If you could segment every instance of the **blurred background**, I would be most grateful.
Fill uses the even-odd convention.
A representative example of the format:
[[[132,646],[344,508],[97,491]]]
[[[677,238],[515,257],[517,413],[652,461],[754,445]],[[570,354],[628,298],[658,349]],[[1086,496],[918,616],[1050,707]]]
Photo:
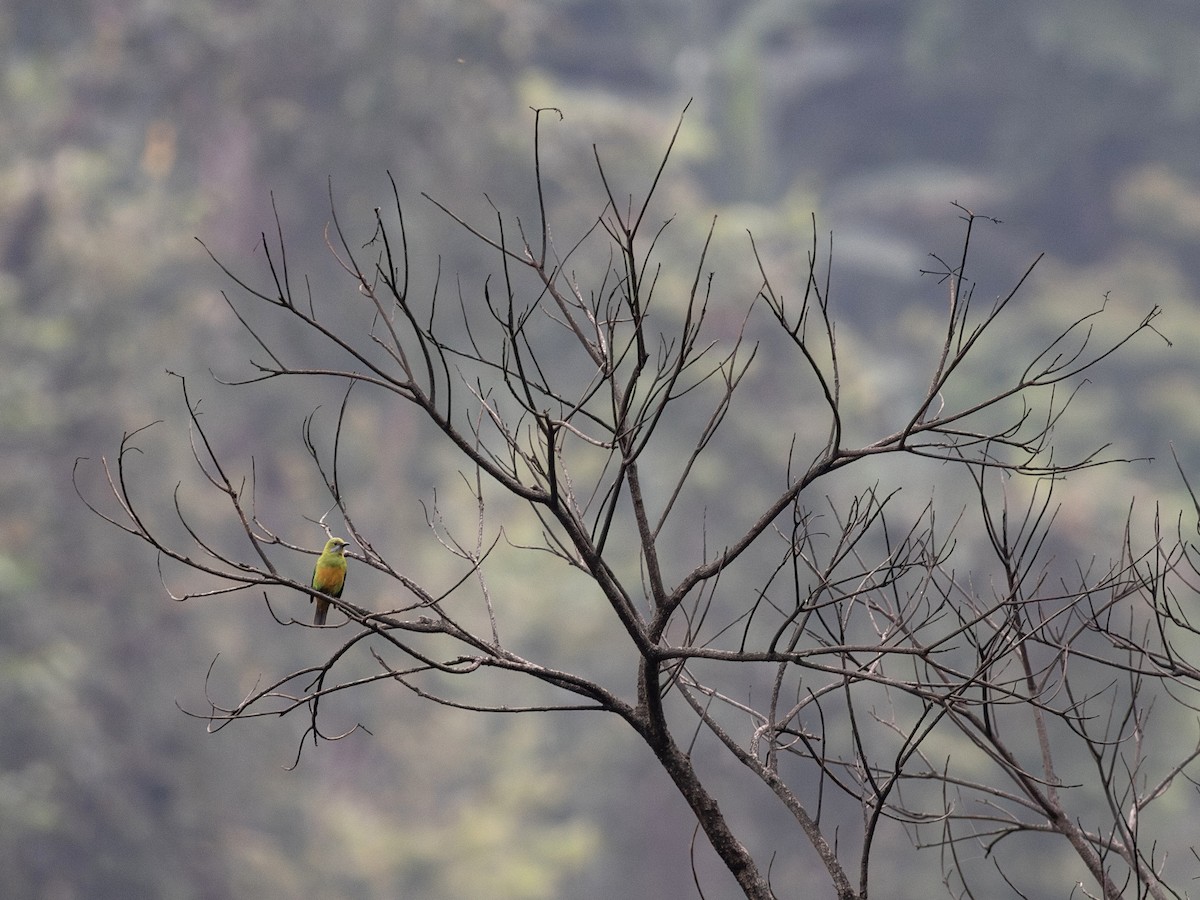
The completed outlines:
[[[1107,300],[1118,322],[1136,322],[1156,303],[1172,344],[1139,338],[1077,402],[1070,433],[1155,462],[1102,470],[1064,488],[1063,538],[1070,552],[1105,559],[1131,499],[1181,508],[1167,442],[1199,474],[1196,343],[1200,212],[1200,5],[1176,0],[964,4],[955,0],[343,0],[321,3],[290,0],[7,0],[0,11],[0,574],[0,896],[49,898],[396,897],[695,897],[689,852],[694,822],[648,753],[615,722],[563,715],[497,718],[432,707],[397,689],[376,688],[330,705],[331,729],[361,723],[372,731],[296,755],[303,714],[244,723],[213,735],[179,710],[206,711],[205,691],[224,703],[333,646],[331,634],[278,627],[258,595],[172,603],[149,550],[88,513],[71,486],[76,458],[87,493],[103,505],[100,456],[114,456],[123,433],[163,419],[139,439],[135,492],[148,512],[168,523],[176,482],[200,525],[237,541],[230,514],[197,487],[177,373],[186,374],[222,452],[246,472],[255,459],[259,509],[289,541],[319,547],[314,520],[328,508],[299,438],[303,416],[340,394],[293,383],[243,392],[220,387],[209,374],[245,375],[256,351],[220,297],[235,289],[194,238],[248,280],[266,283],[260,231],[274,232],[273,202],[284,228],[291,268],[320,299],[354,292],[323,245],[332,189],[342,222],[369,240],[372,208],[392,203],[388,172],[395,178],[409,227],[416,286],[429,290],[441,259],[444,284],[478,285],[495,261],[419,195],[424,191],[487,228],[495,221],[483,193],[524,222],[534,222],[531,106],[558,106],[566,118],[542,120],[551,216],[576,234],[604,205],[590,146],[595,142],[623,193],[644,194],[684,104],[692,99],[657,210],[676,221],[663,251],[684,284],[713,214],[717,298],[735,326],[758,287],[745,230],[751,228],[777,283],[795,295],[815,213],[820,236],[833,236],[833,297],[860,437],[925,386],[945,290],[918,270],[958,255],[963,228],[952,201],[1004,222],[976,232],[974,266],[982,301],[1007,292],[1039,251],[1047,252],[990,355],[997,365]],[[456,478],[457,466],[407,410],[367,397],[352,422],[351,500],[390,550],[436,581],[440,562],[419,502]],[[609,627],[584,613],[556,621],[555,585],[500,571],[493,587],[529,593],[524,638],[586,646]],[[937,883],[915,877],[886,887],[887,896],[930,897]],[[708,897],[733,896],[732,883],[700,855]],[[783,388],[762,383],[748,394],[768,423]],[[760,834],[778,826],[773,812],[737,824]],[[788,838],[778,863],[813,864]],[[303,597],[272,599],[303,618]],[[898,842],[880,860],[912,852]],[[302,579],[312,560],[290,562]]]

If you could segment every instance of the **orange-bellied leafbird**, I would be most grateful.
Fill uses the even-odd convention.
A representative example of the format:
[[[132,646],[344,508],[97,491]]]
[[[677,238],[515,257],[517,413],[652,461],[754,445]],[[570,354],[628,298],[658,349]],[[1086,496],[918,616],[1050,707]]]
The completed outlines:
[[[334,598],[340,598],[344,587],[347,566],[344,556],[347,544],[345,540],[335,537],[328,540],[315,565],[311,585],[313,589]],[[315,599],[316,605],[314,624],[324,626],[330,605],[326,599],[310,597],[310,602]]]

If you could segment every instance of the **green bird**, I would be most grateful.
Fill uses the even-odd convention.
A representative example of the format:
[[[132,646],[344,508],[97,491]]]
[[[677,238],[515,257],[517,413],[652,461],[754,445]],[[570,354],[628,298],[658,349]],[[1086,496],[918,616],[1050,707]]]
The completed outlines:
[[[344,587],[347,567],[345,557],[347,541],[336,537],[328,540],[315,564],[311,585],[313,589],[334,598],[340,598]],[[324,625],[330,605],[326,599],[310,597],[310,603],[315,599],[316,605],[314,620],[314,625]]]

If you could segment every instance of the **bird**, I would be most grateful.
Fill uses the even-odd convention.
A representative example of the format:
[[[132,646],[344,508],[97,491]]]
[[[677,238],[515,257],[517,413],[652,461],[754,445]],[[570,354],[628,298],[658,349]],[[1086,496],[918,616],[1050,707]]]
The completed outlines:
[[[314,567],[311,586],[315,590],[334,598],[340,598],[343,591],[347,569],[345,555],[347,541],[333,536],[327,542]],[[319,597],[310,597],[310,603],[315,599],[316,605],[314,620],[314,625],[324,625],[330,605],[329,601]]]

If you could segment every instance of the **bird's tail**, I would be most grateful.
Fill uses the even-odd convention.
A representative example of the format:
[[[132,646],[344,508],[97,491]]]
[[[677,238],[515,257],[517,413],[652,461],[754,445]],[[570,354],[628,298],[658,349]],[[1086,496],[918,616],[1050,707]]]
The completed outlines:
[[[314,625],[325,625],[326,619],[330,603],[317,599],[314,617]]]

